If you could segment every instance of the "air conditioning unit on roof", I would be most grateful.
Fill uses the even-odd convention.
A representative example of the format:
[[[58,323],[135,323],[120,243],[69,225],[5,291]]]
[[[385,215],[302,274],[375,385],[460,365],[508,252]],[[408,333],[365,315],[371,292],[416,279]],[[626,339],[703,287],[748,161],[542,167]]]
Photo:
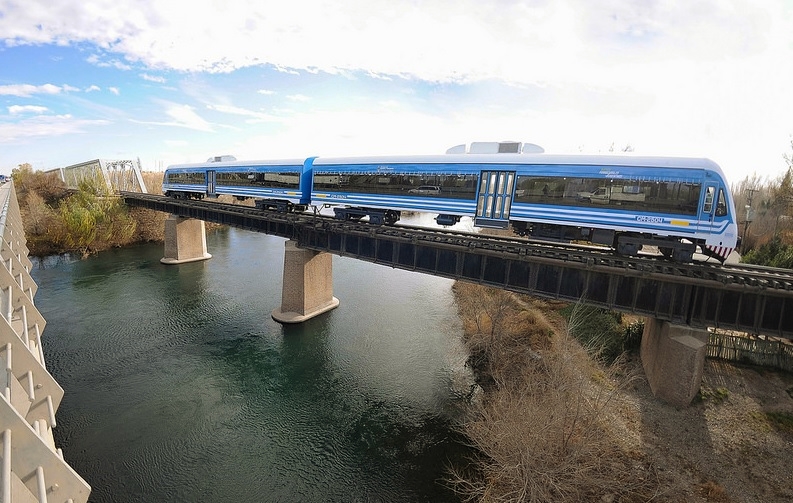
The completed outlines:
[[[544,149],[536,144],[530,143],[511,141],[504,141],[500,142],[472,142],[468,148],[463,144],[448,148],[446,154],[485,154],[508,153],[543,153]]]

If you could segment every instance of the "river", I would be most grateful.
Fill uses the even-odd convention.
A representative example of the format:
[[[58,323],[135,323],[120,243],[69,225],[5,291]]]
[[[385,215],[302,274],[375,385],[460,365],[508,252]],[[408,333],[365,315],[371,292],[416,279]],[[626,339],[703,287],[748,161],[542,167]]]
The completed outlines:
[[[464,368],[465,352],[449,280],[334,256],[334,294],[342,302],[337,309],[298,326],[282,326],[271,319],[270,312],[280,304],[284,239],[229,228],[207,235],[211,260],[174,266],[161,265],[162,244],[143,245],[105,252],[85,260],[56,257],[34,262],[33,276],[39,287],[35,304],[48,322],[42,340],[48,369],[66,391],[57,415],[56,442],[73,468],[92,485],[91,502],[349,502],[458,501],[442,482],[449,464],[461,464],[469,453],[450,424],[458,412],[453,382],[470,382]]]

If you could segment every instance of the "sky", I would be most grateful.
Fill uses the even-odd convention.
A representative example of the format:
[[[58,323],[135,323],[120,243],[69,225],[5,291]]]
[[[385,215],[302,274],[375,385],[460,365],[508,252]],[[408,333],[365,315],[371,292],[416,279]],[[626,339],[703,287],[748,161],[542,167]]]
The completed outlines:
[[[793,0],[194,0],[0,0],[0,174],[26,162],[43,171],[95,159],[139,159],[144,170],[161,170],[173,163],[202,162],[215,155],[233,155],[242,160],[361,155],[440,154],[453,145],[475,141],[524,141],[541,145],[549,153],[606,153],[630,148],[634,154],[707,157],[720,164],[733,184],[752,174],[772,179],[784,173],[793,145]]]

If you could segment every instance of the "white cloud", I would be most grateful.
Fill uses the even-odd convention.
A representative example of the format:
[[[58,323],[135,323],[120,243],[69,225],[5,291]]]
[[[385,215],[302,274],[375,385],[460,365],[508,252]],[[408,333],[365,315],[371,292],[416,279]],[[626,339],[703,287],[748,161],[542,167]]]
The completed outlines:
[[[116,87],[108,87],[108,89],[112,94],[116,95],[120,95],[120,90]]]
[[[425,130],[422,125],[402,123],[404,112],[391,110],[379,119],[399,125],[398,134],[427,146],[435,138],[454,130],[455,142],[523,135],[530,141],[538,135],[546,146],[569,150],[583,144],[605,148],[613,142],[633,144],[640,151],[712,155],[738,172],[774,162],[789,148],[793,99],[788,83],[793,82],[793,7],[788,0],[707,0],[703,1],[581,0],[435,0],[431,2],[394,2],[390,0],[294,0],[290,2],[225,2],[221,10],[215,0],[192,0],[187,17],[182,3],[170,1],[58,2],[32,0],[4,5],[0,28],[6,46],[25,44],[92,44],[96,49],[87,61],[98,66],[146,71],[174,70],[195,75],[266,65],[290,76],[321,72],[345,76],[438,83],[498,82],[547,90],[549,101],[511,102],[504,113],[503,97],[485,92],[467,97],[451,115],[417,114],[408,117],[436,126]],[[393,136],[367,114],[348,112],[341,117],[361,121],[369,127],[342,126],[348,136],[336,138],[351,151],[358,142],[387,147],[389,142],[371,137],[373,127],[383,136]],[[214,127],[185,104],[165,124],[209,132]],[[64,86],[0,85],[0,95],[27,97],[69,91]],[[212,110],[257,118],[254,106],[236,109],[228,104]],[[323,95],[297,87],[288,99]],[[268,82],[257,93],[272,96],[276,87]],[[309,138],[307,132],[293,129],[294,138]],[[490,115],[488,108],[498,104],[502,113]],[[197,99],[202,105],[223,100],[211,98]],[[140,73],[142,79],[158,82],[150,73]],[[328,131],[308,129],[321,138]],[[321,107],[321,98],[312,98],[311,105]],[[318,109],[317,117],[331,117]]]
[[[100,4],[54,4],[47,0],[29,0],[23,8],[10,6],[0,21],[0,33],[6,33],[6,43],[63,43],[67,41],[91,41],[103,50],[87,58],[93,64],[128,70],[134,64],[185,71],[226,71],[267,63],[285,71],[338,72],[359,69],[377,76],[407,75],[429,80],[448,81],[495,78],[518,82],[542,82],[559,80],[597,85],[651,81],[660,76],[656,65],[679,59],[697,61],[722,60],[726,62],[751,57],[769,48],[773,34],[790,28],[784,2],[733,0],[702,2],[668,1],[663,2],[570,0],[555,2],[533,2],[465,0],[394,4],[391,0],[361,0],[345,2],[326,0],[300,0],[278,3],[277,10],[267,2],[230,2],[219,10],[213,0],[194,0],[187,17],[181,3],[125,0]],[[637,63],[644,72],[630,70]]]
[[[292,95],[285,96],[288,100],[298,102],[307,102],[311,100],[312,99],[308,96],[300,94],[292,94]]]
[[[86,61],[97,66],[101,68],[114,68],[118,70],[127,71],[132,69],[132,66],[117,59],[112,57],[108,57],[103,55],[94,54],[85,59]]]
[[[93,64],[127,70],[134,64],[188,71],[230,71],[237,68],[268,63],[285,70],[302,69],[314,72],[362,69],[376,75],[411,75],[430,80],[452,80],[499,77],[522,82],[562,78],[579,81],[608,78],[607,68],[596,69],[605,62],[616,68],[625,63],[681,57],[697,60],[742,57],[761,51],[767,44],[767,28],[779,19],[780,3],[749,0],[727,0],[720,2],[641,2],[572,0],[553,2],[454,0],[395,4],[390,0],[352,0],[344,3],[327,0],[300,0],[274,5],[269,2],[229,2],[219,9],[213,0],[191,1],[189,17],[180,2],[127,0],[101,3],[54,3],[47,0],[29,0],[24,7],[8,6],[0,24],[7,44],[90,41],[102,49],[87,59]],[[575,59],[583,66],[559,64]]]
[[[146,73],[143,73],[140,75],[144,80],[157,83],[165,83],[166,81],[167,80],[163,77],[150,75]]]
[[[695,67],[712,63],[719,68],[744,68],[767,56],[777,68],[779,80],[792,81],[790,34],[793,30],[789,3],[766,0],[733,0],[701,2],[670,1],[654,2],[611,0],[596,2],[581,0],[520,2],[516,1],[444,0],[396,5],[390,0],[299,0],[277,3],[277,10],[268,2],[230,2],[219,10],[214,0],[191,1],[189,17],[179,2],[127,0],[112,2],[68,5],[42,0],[31,0],[23,7],[9,6],[0,23],[7,44],[91,42],[102,49],[87,59],[94,64],[128,70],[132,65],[188,71],[225,72],[248,66],[267,64],[293,74],[296,69],[346,74],[349,70],[362,70],[366,75],[387,78],[403,76],[441,82],[495,79],[517,83],[558,83],[593,89],[614,86],[641,90],[648,96],[673,92],[675,86],[704,77]],[[727,97],[731,86],[722,84],[721,100]],[[143,79],[160,82],[159,78],[143,73]],[[680,72],[695,69],[688,77]]]
[[[192,107],[185,105],[174,105],[167,109],[166,113],[175,120],[176,125],[202,131],[211,131],[212,129],[211,125],[197,114]]]
[[[8,110],[11,115],[15,115],[29,113],[40,114],[44,113],[48,111],[47,107],[42,106],[30,105],[13,105],[8,107]]]
[[[165,114],[174,120],[166,122],[146,121],[132,121],[137,123],[161,126],[178,127],[207,132],[213,131],[212,124],[205,120],[196,113],[194,108],[188,105],[183,105],[171,103],[165,103]]]
[[[100,87],[95,85],[92,85],[85,89],[85,91],[86,93],[98,91],[102,90],[101,89]]]
[[[255,120],[250,122],[270,122],[278,120],[276,117],[265,113],[229,105],[213,104],[215,105],[207,105],[208,109],[228,114],[246,116]]]
[[[165,140],[164,142],[167,146],[172,147],[186,147],[190,145],[191,144],[187,141],[183,140]]]
[[[50,84],[39,85],[39,86],[28,84],[13,84],[11,85],[4,85],[0,86],[0,95],[7,95],[21,97],[30,97],[37,94],[47,94],[51,95],[58,94],[65,90],[72,90],[75,88],[70,88],[66,89],[61,87]]]
[[[63,115],[42,115],[29,118],[13,123],[6,123],[0,122],[0,143],[23,142],[33,141],[37,139],[83,133],[94,127],[108,124],[110,122],[103,120],[92,120],[76,119],[69,114]]]

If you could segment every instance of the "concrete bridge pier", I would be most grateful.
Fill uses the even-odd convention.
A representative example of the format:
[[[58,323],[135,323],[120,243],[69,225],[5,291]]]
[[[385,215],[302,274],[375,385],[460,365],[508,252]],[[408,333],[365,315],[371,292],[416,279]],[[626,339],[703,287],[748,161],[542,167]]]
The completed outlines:
[[[298,248],[294,241],[288,240],[285,244],[285,250],[281,307],[272,311],[272,317],[275,321],[285,324],[299,323],[335,308],[339,305],[339,300],[333,296],[332,281],[332,255],[326,252],[319,252]]]
[[[164,256],[160,261],[165,264],[178,264],[203,260],[211,258],[211,254],[207,253],[205,225],[204,221],[200,220],[182,217],[171,214],[165,222],[165,245]]]
[[[640,352],[642,363],[653,394],[658,398],[672,405],[680,407],[687,407],[699,391],[704,369],[708,336],[708,331],[681,325],[674,325],[669,322],[646,317]]]

